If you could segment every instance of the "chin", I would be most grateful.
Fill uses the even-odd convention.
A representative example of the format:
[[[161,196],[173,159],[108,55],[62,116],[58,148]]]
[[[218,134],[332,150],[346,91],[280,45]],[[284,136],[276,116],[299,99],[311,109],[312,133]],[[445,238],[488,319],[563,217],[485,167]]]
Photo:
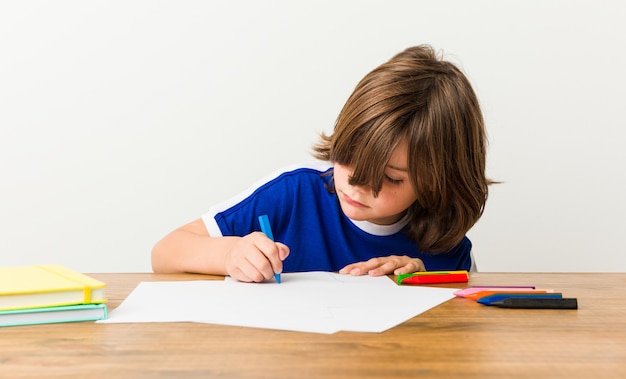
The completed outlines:
[[[350,212],[350,210],[346,211],[346,210],[342,205],[342,211],[346,217],[347,217],[352,220],[357,221],[366,221],[370,218],[365,216],[360,212]]]

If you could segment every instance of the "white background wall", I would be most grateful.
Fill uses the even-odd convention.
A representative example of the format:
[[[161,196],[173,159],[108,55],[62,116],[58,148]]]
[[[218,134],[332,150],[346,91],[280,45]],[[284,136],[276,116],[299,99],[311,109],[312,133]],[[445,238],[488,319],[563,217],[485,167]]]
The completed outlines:
[[[626,98],[626,1],[479,0],[437,1],[354,0],[350,1],[78,1],[7,1],[0,4],[0,265],[60,263],[84,272],[150,271],[151,246],[170,230],[196,218],[212,204],[229,197],[279,166],[310,159],[309,151],[320,131],[331,131],[338,112],[361,76],[409,45],[429,43],[463,68],[475,87],[482,104],[490,138],[488,175],[505,183],[492,187],[485,215],[469,233],[481,271],[626,271],[626,250],[622,241],[626,223],[626,170],[624,105]]]

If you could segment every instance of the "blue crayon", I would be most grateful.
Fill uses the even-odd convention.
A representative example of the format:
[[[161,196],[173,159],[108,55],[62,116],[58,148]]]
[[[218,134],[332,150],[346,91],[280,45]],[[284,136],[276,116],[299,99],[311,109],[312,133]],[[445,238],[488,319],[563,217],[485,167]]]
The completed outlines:
[[[274,242],[274,238],[273,235],[269,221],[269,219],[267,215],[262,215],[258,217],[258,218],[262,232],[270,239]],[[274,276],[276,280],[279,285],[281,282],[281,274],[279,273],[275,273]]]
[[[512,298],[539,298],[558,299],[562,298],[562,293],[538,293],[534,294],[524,293],[498,293],[482,297],[476,300],[478,304],[479,303],[485,305],[493,305],[493,303],[501,301],[505,299]]]

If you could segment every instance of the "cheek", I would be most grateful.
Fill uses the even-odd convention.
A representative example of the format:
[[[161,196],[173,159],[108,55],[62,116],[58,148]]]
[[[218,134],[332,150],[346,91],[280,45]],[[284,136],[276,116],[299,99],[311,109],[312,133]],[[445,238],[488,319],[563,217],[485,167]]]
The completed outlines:
[[[339,169],[335,169],[333,175],[335,182],[342,182],[344,179],[344,170]]]
[[[406,209],[416,201],[417,197],[414,192],[410,189],[398,189],[387,192],[385,199],[385,203],[390,206],[400,209]]]
[[[347,170],[339,166],[335,166],[333,174],[333,178],[335,183],[335,185],[342,185],[347,182],[348,178]]]

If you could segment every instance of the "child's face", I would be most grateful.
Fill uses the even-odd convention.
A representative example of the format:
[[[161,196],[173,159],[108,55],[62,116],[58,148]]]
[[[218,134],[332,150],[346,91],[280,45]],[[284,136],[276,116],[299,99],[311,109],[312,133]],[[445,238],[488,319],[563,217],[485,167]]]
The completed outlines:
[[[416,193],[410,181],[408,173],[407,145],[404,141],[394,151],[385,169],[385,179],[382,187],[377,197],[374,196],[369,186],[353,186],[348,183],[352,171],[350,167],[334,163],[334,182],[337,195],[342,209],[346,216],[353,220],[360,221],[368,221],[376,224],[385,225],[391,224],[399,220],[405,213],[407,209],[417,198]]]

